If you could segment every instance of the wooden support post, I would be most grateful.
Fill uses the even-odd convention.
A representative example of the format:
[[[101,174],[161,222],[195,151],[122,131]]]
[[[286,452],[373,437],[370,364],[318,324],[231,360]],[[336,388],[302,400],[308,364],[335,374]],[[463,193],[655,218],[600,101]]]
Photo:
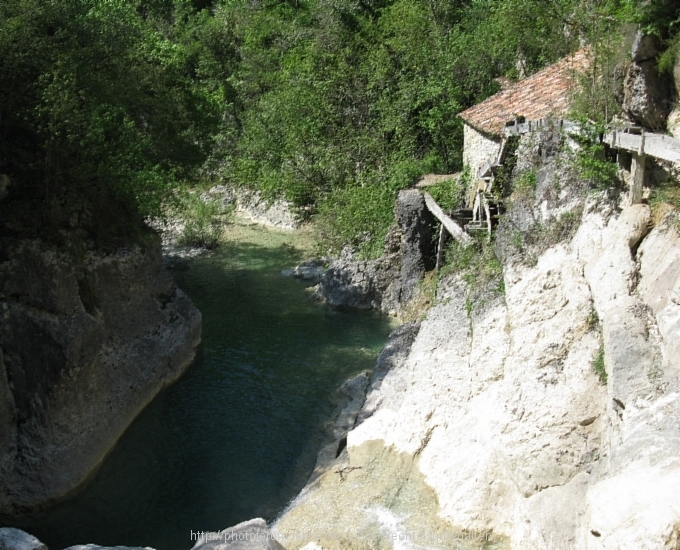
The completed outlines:
[[[491,242],[492,226],[492,222],[490,210],[490,206],[488,201],[485,197],[483,201],[484,205],[484,209],[487,221],[488,235],[488,242]]]
[[[640,144],[637,152],[633,153],[632,157],[631,176],[631,182],[629,196],[630,204],[632,205],[641,203],[642,197],[642,191],[645,181],[645,166],[646,162],[645,151],[645,134],[643,130],[640,137]]]
[[[629,196],[631,206],[632,205],[641,203],[642,197],[642,190],[645,180],[645,171],[646,157],[637,153],[633,153],[632,157],[631,176],[631,182]]]
[[[444,258],[444,247],[446,239],[446,230],[443,223],[440,226],[440,231],[438,245],[436,263],[435,270],[439,272],[439,270],[443,264]]]

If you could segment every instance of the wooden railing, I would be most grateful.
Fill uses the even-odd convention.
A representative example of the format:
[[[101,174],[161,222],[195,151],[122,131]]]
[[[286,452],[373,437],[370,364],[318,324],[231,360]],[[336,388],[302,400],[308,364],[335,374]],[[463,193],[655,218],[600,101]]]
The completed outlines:
[[[622,130],[612,130],[602,136],[602,143],[607,144],[610,148],[631,153],[631,182],[629,194],[630,204],[640,203],[642,199],[642,191],[645,181],[646,156],[680,164],[680,140],[666,135],[646,132],[639,128],[632,127]],[[581,133],[581,127],[576,123],[562,119],[556,120],[545,118],[535,121],[515,121],[504,128],[503,135],[506,137],[528,133],[549,126],[556,129],[560,129],[572,133]]]
[[[577,123],[564,119],[543,118],[532,121],[517,120],[506,125],[503,130],[503,136],[507,137],[515,135],[520,135],[532,132],[540,129],[544,127],[551,127],[569,132],[576,132],[580,131],[580,127]]]

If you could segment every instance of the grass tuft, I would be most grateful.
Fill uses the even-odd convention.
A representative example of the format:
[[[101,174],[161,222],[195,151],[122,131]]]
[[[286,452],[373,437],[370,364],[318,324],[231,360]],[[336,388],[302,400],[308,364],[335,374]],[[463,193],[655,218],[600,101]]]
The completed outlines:
[[[592,361],[591,364],[593,370],[598,376],[602,384],[605,385],[607,384],[608,377],[607,373],[605,369],[604,352],[604,347],[605,346],[601,345],[596,355]]]

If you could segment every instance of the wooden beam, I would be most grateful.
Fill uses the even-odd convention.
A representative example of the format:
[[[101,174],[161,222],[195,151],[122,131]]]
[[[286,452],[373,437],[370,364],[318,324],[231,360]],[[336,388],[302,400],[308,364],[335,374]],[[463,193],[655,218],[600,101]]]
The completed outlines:
[[[492,227],[492,223],[490,210],[490,206],[487,199],[483,197],[484,209],[487,220],[488,238],[488,242],[491,242]]]
[[[454,238],[463,245],[466,246],[472,243],[472,238],[451,218],[446,214],[431,196],[428,192],[423,193],[425,199],[426,205],[430,211],[442,224],[451,235]]]

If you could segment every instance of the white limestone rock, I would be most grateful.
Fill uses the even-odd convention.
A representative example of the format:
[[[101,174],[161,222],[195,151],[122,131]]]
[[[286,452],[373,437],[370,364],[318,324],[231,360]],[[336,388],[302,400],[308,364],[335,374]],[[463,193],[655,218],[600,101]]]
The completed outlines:
[[[533,268],[514,263],[505,272],[506,293],[468,316],[464,283],[453,279],[442,283],[439,305],[430,310],[410,350],[370,390],[358,426],[347,435],[348,467],[365,468],[384,459],[385,448],[401,457],[412,457],[413,476],[421,476],[437,496],[437,518],[458,529],[493,533],[495,537],[507,537],[508,547],[526,550],[653,548],[677,548],[680,520],[680,239],[669,221],[650,231],[651,212],[644,204],[626,208],[620,213],[602,211],[593,203],[586,206],[582,225],[571,243],[558,244],[541,255]],[[315,507],[346,498],[344,485],[322,481],[308,490],[297,511],[295,504],[279,522],[288,528],[297,524],[305,506]],[[590,364],[603,345],[609,384],[602,385]],[[371,476],[362,479],[362,492],[385,493],[384,484],[371,489]],[[405,488],[404,474],[395,475],[391,491],[398,495]],[[351,522],[371,523],[369,510],[353,513]],[[343,512],[334,507],[333,522],[343,522]]]
[[[47,546],[40,541],[35,537],[19,529],[6,527],[4,528],[0,528],[0,550],[47,550]]]

